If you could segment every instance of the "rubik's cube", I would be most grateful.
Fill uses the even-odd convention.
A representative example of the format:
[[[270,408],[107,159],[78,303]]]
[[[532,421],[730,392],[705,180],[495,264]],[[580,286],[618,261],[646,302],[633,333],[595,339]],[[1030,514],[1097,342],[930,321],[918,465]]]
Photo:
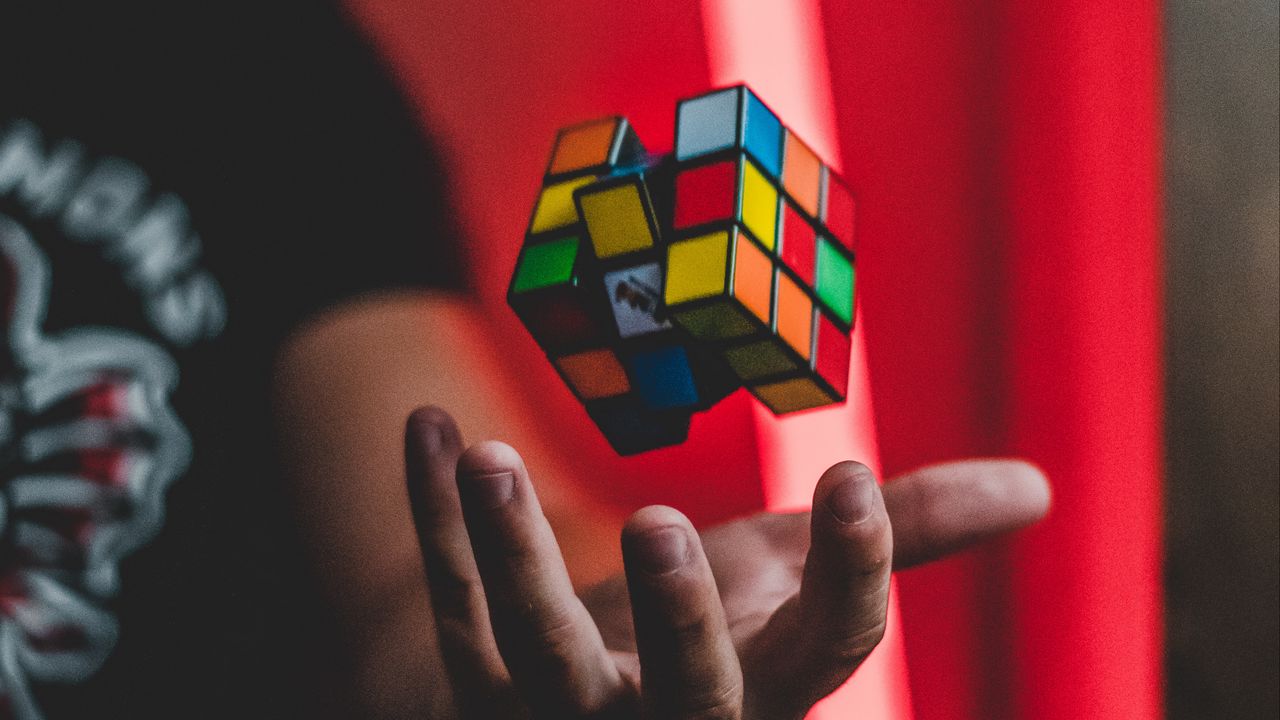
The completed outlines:
[[[628,454],[683,442],[692,417],[743,385],[777,415],[842,402],[846,397],[854,313],[854,201],[845,184],[745,86],[734,86],[678,103],[674,154],[650,156],[625,118],[603,118],[560,130],[508,292],[509,303],[595,423],[618,452]]]

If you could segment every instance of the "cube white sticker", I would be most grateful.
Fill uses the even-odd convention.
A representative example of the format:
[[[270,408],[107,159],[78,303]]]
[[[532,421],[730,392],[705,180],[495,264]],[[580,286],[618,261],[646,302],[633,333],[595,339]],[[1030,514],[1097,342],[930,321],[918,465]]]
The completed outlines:
[[[656,262],[610,272],[605,275],[604,282],[615,321],[621,336],[627,338],[665,330],[671,327],[670,322],[666,319],[661,301],[661,269]]]
[[[740,93],[738,88],[731,88],[687,101],[679,105],[677,120],[676,155],[678,160],[685,160],[734,146],[738,135],[738,114]]]

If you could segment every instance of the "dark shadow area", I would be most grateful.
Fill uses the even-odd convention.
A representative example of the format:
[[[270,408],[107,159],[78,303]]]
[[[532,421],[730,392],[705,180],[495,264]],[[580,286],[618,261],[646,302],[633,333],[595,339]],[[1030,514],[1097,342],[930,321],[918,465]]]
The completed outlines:
[[[1171,0],[1167,18],[1167,371],[1168,549],[1167,564],[1169,717],[1179,720],[1214,718],[1275,718],[1280,713],[1278,605],[1280,529],[1280,409],[1278,241],[1280,234],[1280,155],[1277,77],[1280,54],[1278,4],[1272,0]]]

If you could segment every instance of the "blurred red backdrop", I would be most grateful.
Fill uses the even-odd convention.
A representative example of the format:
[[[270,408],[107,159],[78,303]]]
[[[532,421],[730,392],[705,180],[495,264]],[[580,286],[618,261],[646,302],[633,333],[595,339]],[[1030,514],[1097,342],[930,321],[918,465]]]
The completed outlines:
[[[1160,492],[1160,19],[1156,3],[1058,2],[888,3],[800,0],[609,3],[573,0],[537,5],[506,0],[472,3],[351,0],[352,13],[378,45],[448,161],[475,288],[490,308],[532,404],[544,407],[548,434],[570,438],[593,491],[627,504],[673,503],[702,524],[761,507],[792,507],[817,480],[813,468],[850,452],[875,464],[877,448],[889,475],[931,461],[978,455],[1021,455],[1041,464],[1053,480],[1056,506],[1047,522],[1015,539],[898,577],[902,624],[851,695],[824,708],[822,718],[846,717],[853,704],[868,718],[1155,718],[1161,715]],[[628,115],[651,150],[670,147],[675,100],[734,80],[746,80],[847,177],[859,199],[860,346],[852,391],[862,402],[777,423],[756,410],[742,393],[697,419],[688,444],[625,462],[613,457],[505,306],[502,295],[556,128],[577,120],[612,113]]]

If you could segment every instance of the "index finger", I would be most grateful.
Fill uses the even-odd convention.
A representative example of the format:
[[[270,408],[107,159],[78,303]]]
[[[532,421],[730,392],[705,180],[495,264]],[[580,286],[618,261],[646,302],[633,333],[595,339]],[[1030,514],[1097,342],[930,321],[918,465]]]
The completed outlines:
[[[405,441],[406,471],[410,504],[421,549],[442,657],[453,686],[455,701],[467,716],[493,715],[513,704],[509,675],[494,640],[485,595],[464,522],[455,479],[457,463],[463,449],[462,438],[452,418],[440,408],[429,407],[417,409],[407,421]]]

